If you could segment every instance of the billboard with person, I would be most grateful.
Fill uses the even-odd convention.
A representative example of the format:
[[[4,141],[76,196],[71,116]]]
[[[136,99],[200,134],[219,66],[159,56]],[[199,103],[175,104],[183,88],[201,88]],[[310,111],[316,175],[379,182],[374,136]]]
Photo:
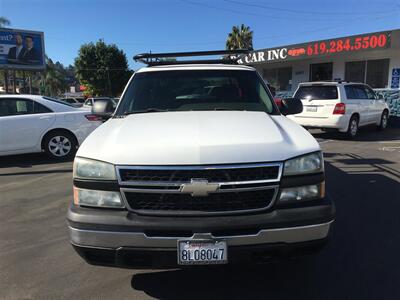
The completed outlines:
[[[40,70],[45,68],[44,49],[44,37],[43,32],[13,29],[0,28],[0,69],[13,69],[36,70]]]

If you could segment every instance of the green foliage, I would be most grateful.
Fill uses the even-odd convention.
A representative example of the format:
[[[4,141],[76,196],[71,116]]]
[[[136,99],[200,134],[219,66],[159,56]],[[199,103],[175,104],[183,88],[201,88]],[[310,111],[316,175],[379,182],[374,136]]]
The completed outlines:
[[[11,23],[8,19],[4,17],[0,17],[0,28],[7,26],[9,26]]]
[[[102,96],[107,95],[112,96],[119,95],[122,91],[128,80],[131,74],[129,70],[126,55],[114,44],[107,45],[102,39],[95,43],[88,43],[81,46],[78,57],[75,60],[76,74],[81,83],[87,87],[90,92],[94,95]]]
[[[244,24],[241,24],[241,26],[234,26],[233,25],[232,30],[228,35],[228,37],[226,41],[226,49],[229,50],[246,49],[253,50],[253,31],[251,31],[249,26],[245,26]]]
[[[42,93],[49,96],[55,97],[67,91],[68,87],[67,78],[69,70],[71,66],[66,69],[60,62],[53,63],[52,59],[46,58],[46,69],[43,80],[41,90]]]

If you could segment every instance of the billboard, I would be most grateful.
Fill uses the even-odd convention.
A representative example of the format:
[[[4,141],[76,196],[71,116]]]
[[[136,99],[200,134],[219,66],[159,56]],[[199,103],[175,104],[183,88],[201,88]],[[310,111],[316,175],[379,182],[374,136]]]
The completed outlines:
[[[11,69],[34,70],[43,70],[45,67],[45,61],[44,57],[45,53],[44,46],[44,37],[43,32],[4,28],[0,28],[0,69]]]

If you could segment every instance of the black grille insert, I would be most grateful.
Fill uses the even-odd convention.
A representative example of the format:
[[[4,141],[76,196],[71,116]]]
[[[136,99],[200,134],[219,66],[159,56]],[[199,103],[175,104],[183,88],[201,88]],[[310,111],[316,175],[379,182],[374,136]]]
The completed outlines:
[[[279,173],[279,165],[263,166],[257,167],[222,169],[224,168],[206,169],[176,169],[172,170],[154,169],[129,169],[120,168],[120,175],[121,181],[128,181],[133,182],[137,181],[146,182],[189,182],[193,179],[204,179],[210,182],[217,182],[221,183],[226,182],[235,182],[278,179]]]
[[[271,189],[235,192],[212,193],[205,197],[194,197],[189,194],[181,193],[155,193],[125,192],[125,196],[131,209],[137,211],[147,212],[176,214],[185,213],[213,213],[236,212],[251,210],[256,210],[265,208],[269,206],[273,200],[275,192],[274,188]]]

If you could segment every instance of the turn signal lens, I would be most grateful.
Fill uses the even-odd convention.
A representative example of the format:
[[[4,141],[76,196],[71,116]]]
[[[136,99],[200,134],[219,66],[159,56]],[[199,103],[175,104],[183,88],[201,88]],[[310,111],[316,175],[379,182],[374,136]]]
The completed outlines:
[[[121,199],[121,196],[119,192],[109,191],[82,189],[74,187],[73,196],[74,194],[74,204],[81,206],[99,207],[108,208],[123,208],[124,205]]]
[[[333,113],[334,115],[337,114],[341,115],[345,114],[345,103],[337,103],[335,106]]]
[[[320,183],[320,184],[304,186],[287,188],[283,188],[280,195],[279,202],[284,203],[296,202],[300,201],[321,199],[325,197],[325,182]]]

